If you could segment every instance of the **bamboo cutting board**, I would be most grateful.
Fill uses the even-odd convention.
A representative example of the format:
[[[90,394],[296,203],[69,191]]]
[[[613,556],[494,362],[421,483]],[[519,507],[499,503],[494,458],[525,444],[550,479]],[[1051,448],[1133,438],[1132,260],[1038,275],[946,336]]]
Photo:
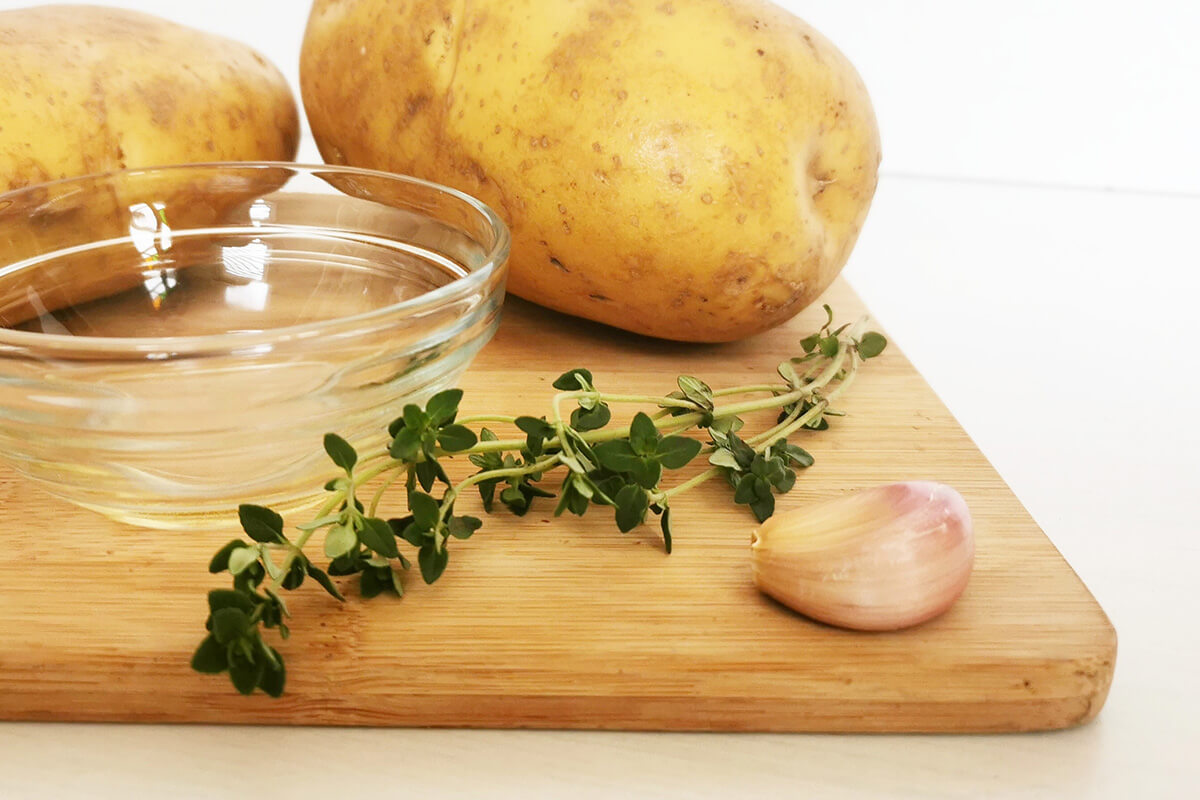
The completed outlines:
[[[547,500],[522,519],[498,513],[469,542],[455,542],[448,571],[433,588],[411,579],[406,597],[337,603],[309,585],[290,596],[294,636],[279,647],[289,662],[288,688],[283,699],[236,696],[225,677],[193,675],[187,663],[203,632],[206,590],[225,584],[204,569],[213,550],[229,538],[229,532],[149,534],[57,501],[5,469],[0,472],[0,531],[8,551],[0,566],[0,719],[54,720],[779,731],[1017,731],[1067,727],[1091,720],[1105,701],[1115,662],[1115,633],[1101,608],[893,342],[884,356],[867,364],[842,406],[850,415],[801,442],[817,458],[779,508],[884,482],[927,478],[951,483],[968,499],[976,524],[977,560],[969,588],[949,614],[911,631],[885,634],[852,633],[809,622],[760,595],[750,583],[748,543],[753,520],[716,481],[673,505],[674,555],[663,555],[655,525],[622,537],[603,509],[555,521]],[[696,374],[716,387],[762,381],[824,317],[818,305],[782,330],[729,346],[691,346],[646,340],[511,300],[499,333],[468,372],[463,413],[544,413],[552,378],[570,367],[588,366],[604,390],[653,394],[671,390],[676,374]],[[826,297],[844,320],[863,311],[857,296],[840,280]]]

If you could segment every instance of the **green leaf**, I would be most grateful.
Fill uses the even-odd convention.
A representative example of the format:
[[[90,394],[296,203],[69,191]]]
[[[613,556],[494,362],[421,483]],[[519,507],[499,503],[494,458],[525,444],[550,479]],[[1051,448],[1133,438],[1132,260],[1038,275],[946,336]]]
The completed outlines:
[[[796,475],[791,469],[785,469],[782,477],[773,483],[776,490],[781,493],[785,493],[789,491],[794,487],[796,480]]]
[[[358,458],[356,451],[346,440],[334,433],[326,433],[324,437],[324,449],[334,464],[349,473],[353,470]]]
[[[274,698],[280,697],[283,693],[286,682],[286,670],[282,659],[274,649],[268,646],[267,650],[275,656],[274,662],[267,665],[262,677],[258,683],[265,693]]]
[[[256,603],[251,594],[241,591],[226,589],[216,589],[209,592],[207,598],[210,612],[214,612],[223,608],[238,608],[249,614],[255,609]]]
[[[476,434],[465,426],[454,424],[441,428],[437,436],[437,441],[440,447],[448,452],[459,452],[473,447],[478,441]]]
[[[744,420],[737,416],[730,416],[721,418],[716,420],[710,425],[710,429],[716,431],[727,434],[735,433],[741,429],[744,425]]]
[[[217,551],[211,560],[208,568],[210,573],[215,574],[227,570],[229,563],[229,559],[234,550],[240,549],[248,547],[247,543],[236,539],[229,542]]]
[[[395,536],[389,524],[383,519],[367,517],[362,520],[362,526],[358,533],[358,540],[371,550],[387,558],[395,558],[399,555]]]
[[[833,323],[834,319],[834,315],[831,307],[827,304],[823,304],[822,307],[825,312],[827,316],[827,320],[823,328],[827,328]]]
[[[574,391],[591,386],[593,381],[592,373],[588,369],[578,368],[564,373],[557,378],[552,384],[553,388],[563,391]],[[582,384],[577,376],[584,378]]]
[[[600,403],[591,409],[578,408],[573,411],[570,418],[571,427],[579,431],[587,431],[602,428],[610,422],[612,414],[607,404]]]
[[[774,496],[769,493],[767,495],[758,498],[749,504],[752,512],[759,522],[764,522],[773,514],[775,506],[775,501]]]
[[[483,525],[482,520],[472,516],[457,516],[450,519],[448,526],[448,534],[459,539],[468,539],[477,530]]]
[[[629,473],[635,482],[646,489],[652,489],[656,487],[661,479],[662,473],[662,464],[652,457],[638,459]]]
[[[324,552],[327,557],[335,559],[350,553],[358,543],[358,538],[353,530],[345,525],[338,525],[329,529],[324,540]]]
[[[421,487],[427,492],[431,491],[436,481],[440,480],[447,485],[450,485],[449,478],[437,460],[428,458],[424,461],[418,462],[414,467],[414,472]]]
[[[729,447],[738,462],[740,468],[744,470],[749,470],[757,454],[754,450],[741,439],[735,435],[730,434],[729,439]]]
[[[708,461],[711,465],[733,469],[741,469],[737,460],[731,451],[722,448],[714,451],[709,457]]]
[[[858,354],[861,358],[866,359],[874,358],[882,353],[887,345],[887,341],[884,336],[876,332],[867,332],[859,341],[857,345]]]
[[[393,590],[397,596],[402,597],[404,593],[404,588],[401,575],[395,569],[390,569],[390,579]],[[404,568],[408,569],[411,565],[401,556]]]
[[[422,546],[418,554],[418,561],[422,577],[427,584],[432,584],[443,574],[448,562],[448,550],[444,548],[438,550],[434,542],[431,541]]]
[[[236,576],[244,572],[252,565],[257,563],[259,556],[259,552],[257,548],[249,547],[234,550],[229,557],[229,570],[232,575]]]
[[[757,499],[764,499],[772,496],[771,485],[767,479],[759,476],[755,476],[754,485],[754,492]]]
[[[657,445],[657,459],[665,467],[669,469],[679,469],[689,463],[699,452],[702,444],[697,440],[682,436],[669,436],[662,439]]]
[[[832,358],[837,355],[839,347],[839,339],[835,336],[828,336],[821,339],[819,343],[819,348],[821,352],[825,357]]]
[[[305,562],[308,560],[301,555],[296,557],[292,562],[284,579],[281,583],[282,588],[290,591],[299,588],[303,583],[306,575]]]
[[[527,435],[527,446],[532,456],[539,456],[543,451],[543,444],[544,440],[551,438],[556,434],[555,428],[544,419],[527,416],[516,417],[515,426]]]
[[[793,365],[790,361],[783,361],[777,366],[777,371],[783,380],[793,389],[798,388],[800,384],[800,378]]]
[[[408,499],[410,510],[416,524],[425,530],[432,530],[436,528],[440,520],[440,508],[438,502],[431,496],[419,491],[415,491],[410,494]]]
[[[740,477],[736,485],[734,498],[735,503],[742,504],[747,504],[752,502],[755,498],[754,486],[756,477],[750,474],[747,474]]]
[[[768,460],[761,454],[756,454],[752,462],[750,472],[757,477],[767,477],[769,473],[770,468]]]
[[[714,399],[712,389],[705,382],[687,375],[678,377],[677,382],[684,397],[694,403],[702,410],[709,411],[714,410]]]
[[[440,426],[456,417],[463,394],[462,389],[449,389],[438,393],[429,399],[426,405],[426,414],[430,422],[435,426]]]
[[[627,472],[635,466],[639,459],[628,439],[617,439],[597,444],[592,448],[597,459],[602,466],[614,472]]]
[[[636,485],[631,484],[625,486],[619,491],[614,499],[616,507],[615,518],[619,529],[624,533],[632,530],[642,523],[649,506],[649,502],[645,490]]]
[[[393,420],[387,428],[389,437],[394,438],[407,426],[402,416]]]
[[[670,508],[663,508],[662,515],[660,520],[665,552],[669,555],[672,551],[672,535],[669,524]]]
[[[813,456],[799,446],[787,443],[786,439],[780,439],[771,447],[785,460],[798,467],[805,468],[811,466],[814,462]]]
[[[399,431],[389,446],[389,453],[394,459],[410,463],[414,461],[419,453],[421,442],[421,435],[419,430],[406,427]]]
[[[208,674],[217,674],[228,668],[228,660],[226,647],[217,641],[213,634],[209,634],[202,641],[194,653],[191,662],[191,668],[198,672]]]
[[[406,428],[411,430],[418,435],[428,426],[429,418],[427,414],[414,404],[407,404],[403,410],[403,420]]]
[[[423,528],[415,522],[410,522],[401,529],[400,537],[415,547],[420,547],[433,535],[431,531]]]
[[[379,595],[389,585],[382,582],[374,569],[367,569],[360,574],[360,592],[363,597],[369,599]]]
[[[283,521],[281,516],[269,508],[248,504],[241,504],[238,509],[239,520],[244,531],[257,542],[270,543],[283,541]]]
[[[261,564],[254,562],[234,576],[234,588],[238,590],[248,590],[253,587],[257,587],[262,582],[265,577],[265,571]]]
[[[261,681],[265,668],[265,664],[247,659],[234,658],[230,662],[230,678],[237,691],[244,695],[250,695]]]
[[[633,451],[637,454],[643,456],[651,456],[655,454],[660,435],[652,419],[643,412],[638,412],[631,423],[629,440]]]
[[[495,480],[483,481],[476,485],[479,492],[482,506],[486,512],[490,513],[494,505],[495,495],[495,490],[500,480]]]
[[[800,343],[805,352],[811,354],[819,345],[821,338],[819,334],[815,333],[803,338]]]
[[[220,644],[226,645],[238,638],[250,627],[250,622],[246,612],[240,608],[232,607],[224,607],[212,612],[212,634]]]
[[[339,601],[344,601],[344,597],[333,583],[327,573],[309,562],[305,566],[306,573],[325,589],[326,592]]]

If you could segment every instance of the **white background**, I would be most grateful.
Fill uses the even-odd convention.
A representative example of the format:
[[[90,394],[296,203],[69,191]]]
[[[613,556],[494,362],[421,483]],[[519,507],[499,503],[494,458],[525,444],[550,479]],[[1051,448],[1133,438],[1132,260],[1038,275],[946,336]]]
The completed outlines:
[[[301,795],[321,789],[390,796],[397,783],[414,796],[732,797],[745,795],[843,797],[1192,797],[1198,781],[1200,625],[1196,595],[1200,524],[1195,497],[1200,479],[1200,358],[1193,310],[1200,288],[1200,4],[1192,2],[956,2],[932,0],[785,3],[831,37],[858,66],[875,100],[884,142],[884,175],[872,214],[846,274],[1108,610],[1121,637],[1116,681],[1098,722],[1071,732],[997,737],[884,737],[338,730],[0,724],[0,797],[218,796],[235,791]],[[181,2],[118,2],[253,43],[294,80],[307,3],[302,0]],[[242,750],[271,742],[263,770],[248,764]],[[363,765],[351,782],[343,766]]]

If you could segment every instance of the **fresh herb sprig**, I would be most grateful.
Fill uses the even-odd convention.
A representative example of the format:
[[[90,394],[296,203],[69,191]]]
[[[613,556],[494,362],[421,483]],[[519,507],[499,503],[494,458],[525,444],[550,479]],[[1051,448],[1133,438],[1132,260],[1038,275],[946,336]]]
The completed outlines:
[[[678,496],[718,476],[732,486],[734,503],[746,505],[760,522],[774,513],[776,495],[789,491],[796,482],[796,471],[813,465],[813,457],[788,437],[829,428],[828,417],[841,415],[831,404],[849,388],[862,362],[879,355],[887,345],[882,334],[864,330],[865,322],[833,328],[833,311],[825,305],[827,320],[820,330],[799,342],[803,354],[779,364],[778,381],[716,390],[694,376],[679,376],[676,390],[663,397],[608,393],[598,388],[589,369],[575,368],[556,378],[548,416],[458,415],[463,392],[455,388],[436,393],[422,407],[410,403],[389,427],[388,449],[364,460],[348,442],[332,432],[324,437],[324,450],[341,474],[324,485],[329,497],[311,521],[297,526],[289,539],[281,516],[268,508],[249,504],[239,507],[239,520],[250,541],[231,540],[210,560],[210,573],[229,572],[233,588],[209,592],[208,632],[192,658],[193,669],[206,673],[228,672],[235,689],[247,695],[259,688],[273,697],[283,693],[286,675],[282,656],[263,636],[271,628],[288,639],[290,614],[282,595],[311,579],[337,600],[345,600],[331,576],[358,576],[359,591],[365,598],[387,593],[402,596],[411,562],[400,547],[411,546],[422,579],[431,585],[448,568],[451,541],[469,539],[484,523],[479,518],[454,512],[462,493],[474,488],[489,514],[499,504],[518,516],[526,514],[538,498],[557,498],[554,513],[582,515],[596,507],[610,508],[619,531],[628,532],[643,524],[650,513],[658,517],[665,551],[672,551],[671,507]],[[387,520],[377,514],[382,498],[402,480],[408,514]],[[665,473],[683,468],[703,452],[710,467],[683,482],[665,488]],[[777,409],[776,424],[752,436],[744,435],[744,414]],[[442,462],[465,455],[478,471],[454,484]],[[628,424],[613,425],[612,405],[642,405]],[[310,560],[309,541],[323,531],[324,570]],[[546,476],[554,471],[563,474],[556,491],[546,488]],[[502,439],[485,424],[512,429],[514,437]],[[681,434],[694,429],[707,433],[707,443]],[[374,481],[379,483],[364,506],[360,496]],[[725,398],[764,396],[730,403]]]

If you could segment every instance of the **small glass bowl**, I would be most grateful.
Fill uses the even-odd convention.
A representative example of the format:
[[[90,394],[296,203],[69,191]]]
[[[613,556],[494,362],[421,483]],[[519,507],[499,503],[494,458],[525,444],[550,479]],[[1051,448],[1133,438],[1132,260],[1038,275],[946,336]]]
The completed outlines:
[[[320,446],[324,432],[337,432],[359,447],[383,449],[387,424],[410,402],[419,402],[453,383],[496,330],[504,294],[509,235],[504,223],[483,203],[456,191],[417,179],[357,169],[275,163],[236,163],[151,168],[67,180],[0,194],[0,457],[55,495],[127,523],[169,529],[226,527],[242,501],[270,505],[284,513],[316,503],[333,468]]]

